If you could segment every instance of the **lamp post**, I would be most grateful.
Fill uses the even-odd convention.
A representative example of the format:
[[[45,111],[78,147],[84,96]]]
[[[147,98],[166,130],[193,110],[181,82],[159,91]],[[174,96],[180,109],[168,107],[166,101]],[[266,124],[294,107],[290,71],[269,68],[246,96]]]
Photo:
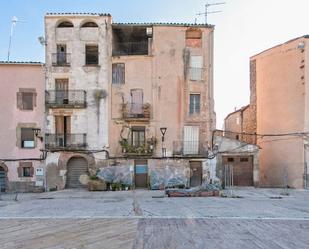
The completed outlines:
[[[162,151],[162,157],[165,157],[166,155],[166,148],[164,148],[164,140],[165,134],[167,130],[167,128],[165,127],[161,127],[160,129],[162,136],[162,141],[161,145]]]

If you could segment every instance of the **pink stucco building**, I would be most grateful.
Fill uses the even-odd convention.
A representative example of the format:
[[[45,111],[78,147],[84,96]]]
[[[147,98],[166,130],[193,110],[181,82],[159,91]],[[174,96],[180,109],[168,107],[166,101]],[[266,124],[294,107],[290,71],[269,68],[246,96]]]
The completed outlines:
[[[43,64],[30,62],[0,62],[0,81],[1,93],[0,104],[1,108],[0,131],[0,183],[2,191],[31,191],[42,188],[44,184],[43,169],[44,162],[39,160],[41,154],[40,149],[44,148],[40,138],[41,136],[40,132],[43,128],[44,112],[44,75]]]

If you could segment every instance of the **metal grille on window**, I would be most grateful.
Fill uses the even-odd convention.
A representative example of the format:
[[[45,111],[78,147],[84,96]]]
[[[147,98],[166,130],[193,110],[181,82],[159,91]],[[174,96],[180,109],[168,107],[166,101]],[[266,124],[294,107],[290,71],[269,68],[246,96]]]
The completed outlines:
[[[196,114],[200,113],[200,94],[190,94],[190,114]]]
[[[125,82],[125,64],[123,63],[116,63],[112,65],[112,83],[115,84],[124,84]]]

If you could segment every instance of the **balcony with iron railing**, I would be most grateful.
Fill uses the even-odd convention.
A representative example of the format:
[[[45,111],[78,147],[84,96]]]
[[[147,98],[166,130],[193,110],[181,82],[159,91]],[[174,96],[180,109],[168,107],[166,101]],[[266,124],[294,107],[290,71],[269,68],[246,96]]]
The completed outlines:
[[[47,107],[52,108],[86,108],[87,101],[86,100],[86,91],[82,90],[50,90],[45,92],[45,102]]]
[[[86,138],[87,138],[86,134],[45,134],[45,145],[46,149],[57,150],[76,150],[85,149],[87,146]]]
[[[132,42],[116,42],[113,44],[113,48],[112,55],[115,56],[137,55],[148,55],[148,41],[146,40],[142,40],[144,41]]]
[[[53,53],[52,56],[52,65],[55,66],[62,67],[66,67],[70,66],[71,62],[71,54],[67,53],[64,53],[61,52],[57,53]]]
[[[122,153],[123,155],[128,157],[133,156],[152,156],[155,150],[156,145],[157,141],[155,137],[152,137],[147,139],[143,142],[138,145],[134,145],[132,142],[132,139],[123,139],[119,141],[120,147],[121,145]]]
[[[150,118],[151,107],[149,103],[144,104],[138,103],[126,103],[122,105],[122,111],[123,119],[127,121],[148,122],[149,122]]]
[[[208,154],[208,145],[206,142],[196,141],[174,141],[173,144],[173,155],[176,156],[201,156],[199,157],[207,156]]]

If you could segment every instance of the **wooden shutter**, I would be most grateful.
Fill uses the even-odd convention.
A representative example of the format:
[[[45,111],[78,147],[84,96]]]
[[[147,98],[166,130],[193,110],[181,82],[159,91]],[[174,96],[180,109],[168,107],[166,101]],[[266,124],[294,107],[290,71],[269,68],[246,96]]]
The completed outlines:
[[[21,92],[17,92],[17,108],[21,110],[23,109],[22,92],[21,94]]]
[[[133,89],[135,90],[131,90],[131,112],[135,114],[141,114],[143,111],[143,90],[139,89]]]
[[[55,116],[55,130],[56,134],[64,134],[64,117],[62,116]]]
[[[184,126],[184,146],[183,144],[184,150],[184,154],[198,154],[199,144],[199,127],[197,126]]]
[[[115,84],[124,84],[125,82],[125,64],[123,63],[114,63],[112,66],[112,83]]]
[[[34,173],[34,167],[33,167],[31,162],[30,173],[30,177],[33,177]]]

